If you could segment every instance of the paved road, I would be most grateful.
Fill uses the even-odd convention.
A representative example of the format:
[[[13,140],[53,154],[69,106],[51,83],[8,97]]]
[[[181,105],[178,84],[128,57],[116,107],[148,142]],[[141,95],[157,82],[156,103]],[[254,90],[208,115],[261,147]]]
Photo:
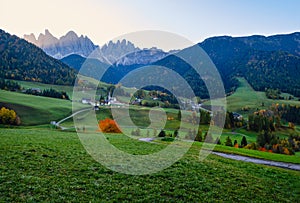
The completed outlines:
[[[266,160],[260,159],[244,156],[232,154],[228,154],[219,152],[213,152],[211,153],[225,158],[242,161],[246,162],[250,162],[253,163],[266,165],[273,166],[290,169],[300,171],[300,164],[296,164],[281,162]]]
[[[217,155],[222,157],[225,158],[241,161],[254,163],[257,164],[261,164],[265,165],[278,167],[283,168],[300,171],[300,164],[296,164],[281,162],[266,160],[255,158],[239,155],[223,153],[221,152],[211,152],[211,154]],[[151,142],[155,139],[153,138],[141,138],[138,140],[142,141],[147,142]]]
[[[60,126],[60,124],[66,120],[69,120],[67,119],[71,118],[76,115],[83,112],[92,110],[92,108],[87,108],[89,109],[83,109],[78,111],[63,119],[59,121],[55,124],[55,126],[63,130],[66,130],[72,128],[72,127],[69,128]]]

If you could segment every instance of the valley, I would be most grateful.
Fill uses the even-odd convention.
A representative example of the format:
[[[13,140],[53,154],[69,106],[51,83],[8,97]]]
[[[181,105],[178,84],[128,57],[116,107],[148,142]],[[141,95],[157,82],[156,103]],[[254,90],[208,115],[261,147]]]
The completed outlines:
[[[300,176],[299,171],[289,169],[286,165],[300,166],[300,126],[299,119],[300,95],[299,78],[300,68],[299,47],[299,33],[272,36],[226,37],[213,37],[195,45],[204,49],[218,70],[224,86],[226,97],[219,99],[210,100],[204,81],[187,62],[175,55],[182,52],[193,54],[193,47],[168,52],[157,48],[142,49],[125,40],[108,43],[102,46],[95,45],[87,36],[78,36],[73,30],[59,38],[54,37],[48,30],[36,39],[34,35],[26,35],[26,41],[0,30],[0,77],[2,84],[0,92],[0,148],[1,154],[0,201],[7,202],[25,202],[56,201],[60,202],[109,201],[115,202],[137,200],[144,202],[152,201],[213,202],[264,202],[295,202],[299,201]],[[131,175],[117,172],[119,168],[131,166],[113,163],[118,157],[113,154],[105,154],[112,163],[110,168],[101,164],[88,149],[84,141],[94,144],[101,139],[115,148],[133,157],[140,155],[153,155],[172,146],[175,154],[176,150],[187,148],[187,152],[169,167],[156,173],[144,175]],[[195,93],[196,98],[175,97],[169,90],[151,85],[139,90],[133,86],[124,87],[120,80],[129,73],[143,67],[161,66],[171,69],[184,79]],[[230,159],[226,156],[239,156],[265,161],[281,162],[283,168]],[[88,57],[97,48],[103,52],[103,58]],[[209,155],[202,161],[199,153],[208,147]],[[12,116],[14,111],[20,122],[12,123],[7,115]],[[96,72],[103,67],[108,68],[102,79]],[[146,79],[146,74],[132,80],[132,85]],[[172,88],[185,92],[181,85],[175,82]],[[84,63],[87,67],[88,72],[79,72]],[[219,110],[211,113],[210,109],[213,103]],[[217,120],[224,118],[224,125],[218,126]],[[276,95],[276,99],[270,99],[268,92]],[[170,153],[158,158],[163,162]]]

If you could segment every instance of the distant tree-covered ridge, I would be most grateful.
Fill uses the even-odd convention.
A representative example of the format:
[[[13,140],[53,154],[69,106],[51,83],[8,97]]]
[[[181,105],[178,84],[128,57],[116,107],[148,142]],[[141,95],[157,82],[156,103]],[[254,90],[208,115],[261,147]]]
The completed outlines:
[[[267,89],[277,89],[281,92],[289,93],[297,97],[300,97],[300,32],[290,34],[269,36],[271,37],[259,36],[237,37],[222,36],[209,38],[198,44],[194,45],[202,48],[207,54],[216,66],[223,81],[224,86],[227,93],[232,93],[239,85],[235,77],[244,77],[255,90],[264,91]],[[65,85],[73,84],[76,72],[85,62],[87,69],[83,74],[100,79],[100,75],[96,72],[102,67],[107,68],[108,65],[94,59],[87,60],[77,55],[66,57],[63,61],[73,67],[73,69],[63,63],[45,54],[41,49],[30,43],[24,40],[0,30],[0,74],[9,79],[37,81],[45,83]],[[204,82],[194,69],[182,59],[171,54],[164,58],[146,65],[154,65],[163,66],[171,69],[184,78],[192,88],[196,96],[203,98],[209,98],[209,94]],[[101,79],[104,82],[117,84],[127,74],[132,71],[141,67],[141,64],[123,65],[115,65],[110,66]],[[184,90],[180,83],[176,83],[173,88],[183,92]],[[187,47],[184,52],[193,54],[194,47]],[[132,83],[133,87],[138,81],[146,78],[135,78]],[[157,86],[152,88],[156,90]]]
[[[49,56],[45,53],[41,49],[30,43],[13,35],[11,35],[0,29],[0,76],[10,79],[32,81],[43,82],[43,83],[63,85],[70,85],[74,83],[76,72],[75,70],[69,67],[60,61],[53,58]]]
[[[267,89],[277,89],[282,92],[286,92],[298,97],[300,94],[300,33],[293,33],[285,35],[276,35],[268,37],[262,36],[236,37],[222,36],[209,38],[202,42],[193,46],[199,46],[207,53],[215,65],[221,76],[226,92],[229,93],[235,90],[239,84],[235,77],[244,77],[251,85],[255,90],[264,91]],[[183,77],[193,89],[196,95],[202,98],[208,98],[209,96],[205,83],[191,66],[176,55],[170,55],[152,64],[156,65],[163,66],[173,70]],[[137,64],[127,66],[114,66],[110,67],[103,77],[103,81],[111,83],[118,83],[120,79],[131,71],[141,67]],[[181,51],[193,54],[194,47],[189,47]],[[179,86],[173,88],[183,89]]]

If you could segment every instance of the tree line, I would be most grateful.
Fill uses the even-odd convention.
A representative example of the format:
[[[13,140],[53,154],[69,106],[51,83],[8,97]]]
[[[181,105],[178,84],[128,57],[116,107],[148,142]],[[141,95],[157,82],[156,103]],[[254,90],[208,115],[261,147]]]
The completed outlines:
[[[70,100],[69,96],[68,95],[65,91],[58,91],[51,88],[49,89],[45,89],[41,91],[37,91],[34,89],[28,89],[24,92],[27,94],[31,94],[32,95],[48,97],[61,99]]]
[[[54,89],[50,88],[51,89],[47,89],[41,90],[32,88],[24,91],[23,91],[24,93],[33,95],[40,96],[56,98],[70,100],[69,96],[68,95],[65,91],[58,91]],[[9,91],[20,91],[24,89],[18,82],[15,82],[10,80],[6,80],[2,77],[0,77],[0,89],[6,90]]]
[[[21,90],[21,84],[20,86],[17,82],[9,81],[11,80],[6,80],[2,77],[0,77],[0,89],[11,91],[16,91]]]

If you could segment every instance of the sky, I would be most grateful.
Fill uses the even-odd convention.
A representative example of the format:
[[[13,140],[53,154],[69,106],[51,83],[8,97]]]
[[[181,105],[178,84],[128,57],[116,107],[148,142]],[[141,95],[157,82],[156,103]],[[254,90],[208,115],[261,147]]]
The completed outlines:
[[[158,30],[165,31],[177,34],[186,38],[194,43],[198,43],[209,37],[222,35],[237,36],[245,36],[257,34],[264,35],[268,35],[289,33],[300,31],[300,0],[0,0],[0,28],[10,33],[21,37],[25,34],[33,33],[37,36],[47,28],[55,37],[60,37],[71,30],[75,31],[78,35],[88,36],[94,43],[100,46],[112,39],[127,33],[146,30]]]

